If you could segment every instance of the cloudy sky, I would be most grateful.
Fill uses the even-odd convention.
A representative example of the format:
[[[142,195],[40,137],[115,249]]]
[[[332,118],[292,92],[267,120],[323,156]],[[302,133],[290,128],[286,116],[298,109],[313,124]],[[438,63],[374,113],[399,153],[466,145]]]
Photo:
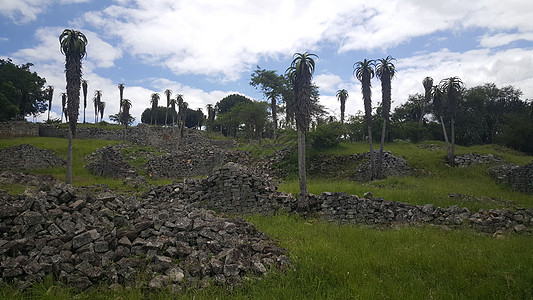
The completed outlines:
[[[289,65],[294,52],[310,52],[318,55],[314,80],[320,88],[321,101],[332,114],[339,114],[339,104],[335,97],[336,91],[343,88],[348,90],[347,114],[354,114],[363,109],[359,84],[353,77],[353,64],[364,59],[383,58],[390,55],[396,59],[397,76],[393,81],[393,107],[405,102],[409,94],[423,93],[422,79],[429,75],[437,82],[446,77],[459,76],[469,88],[491,81],[498,86],[512,85],[522,90],[525,98],[533,99],[533,0],[478,0],[474,1],[392,0],[377,1],[355,0],[185,0],[99,0],[0,0],[0,58],[11,58],[17,64],[31,62],[35,71],[55,87],[52,116],[60,117],[60,93],[65,91],[64,56],[60,53],[58,37],[64,28],[71,28],[83,32],[88,38],[88,56],[83,62],[84,78],[89,81],[89,94],[97,89],[103,91],[103,99],[107,104],[105,116],[118,112],[119,98],[117,84],[125,83],[124,97],[132,101],[132,113],[139,122],[142,111],[148,107],[151,93],[169,89],[183,95],[191,108],[204,108],[209,103],[214,104],[228,94],[239,93],[260,101],[266,100],[260,92],[249,85],[251,72],[258,66],[283,73]],[[374,107],[381,99],[380,82],[376,79],[372,82]],[[93,121],[93,106],[88,104],[86,116],[88,123]]]

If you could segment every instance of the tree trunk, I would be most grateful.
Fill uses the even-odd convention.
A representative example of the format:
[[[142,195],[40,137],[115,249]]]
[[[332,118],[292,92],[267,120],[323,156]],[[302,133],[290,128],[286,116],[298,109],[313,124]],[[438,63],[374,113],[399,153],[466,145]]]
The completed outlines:
[[[277,114],[276,101],[275,97],[272,97],[271,102],[271,106],[273,122],[273,139],[276,139],[277,125]]]
[[[298,209],[301,212],[306,212],[309,210],[308,191],[306,181],[306,166],[305,162],[306,158],[305,132],[298,130],[298,160],[299,182]]]
[[[375,179],[376,171],[374,155],[373,147],[372,132],[372,127],[369,123],[368,128],[368,136],[370,153],[370,157],[371,173],[371,180],[373,180]]]
[[[67,153],[66,172],[66,183],[68,184],[72,184],[72,153],[73,149],[72,144],[73,135],[71,130],[69,127],[68,134],[68,149]]]
[[[455,164],[454,161],[455,147],[455,143],[454,124],[454,119],[452,115],[451,122],[451,151],[448,159],[452,166],[456,165]]]
[[[386,132],[387,121],[384,117],[383,124],[381,138],[380,152],[379,153],[377,167],[377,174],[376,178],[379,179],[383,178],[383,154]]]
[[[450,158],[450,149],[449,142],[446,129],[443,120],[442,116],[440,116],[440,120],[443,130],[444,137],[446,145],[446,151],[448,159]]]

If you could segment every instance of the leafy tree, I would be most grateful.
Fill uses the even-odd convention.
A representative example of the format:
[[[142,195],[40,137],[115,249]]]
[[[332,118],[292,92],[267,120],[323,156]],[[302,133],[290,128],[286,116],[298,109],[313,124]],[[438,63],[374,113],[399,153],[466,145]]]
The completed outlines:
[[[157,119],[157,109],[160,97],[158,93],[152,93],[150,101],[152,108],[151,110],[152,114],[150,117],[150,125],[152,125],[154,120]],[[165,116],[165,120],[166,120],[166,116],[168,115],[166,111]],[[166,121],[165,122],[165,126],[166,125]]]
[[[87,39],[83,33],[70,29],[65,29],[59,37],[61,47],[61,51],[65,56],[66,59],[65,68],[67,87],[68,102],[67,107],[69,125],[70,129],[68,133],[68,146],[66,183],[72,183],[72,139],[75,132],[78,118],[80,89],[82,73],[82,60],[86,53]]]
[[[258,65],[257,68],[252,75],[250,85],[256,87],[260,86],[262,91],[266,98],[270,100],[270,106],[272,115],[273,125],[273,138],[276,138],[277,125],[278,121],[277,116],[277,105],[276,100],[281,96],[283,92],[284,76],[277,75],[275,71],[272,70],[260,69]]]
[[[315,148],[319,149],[330,148],[339,145],[342,136],[344,132],[344,124],[339,122],[329,122],[327,123],[321,124],[316,127],[316,130],[310,132],[309,135],[310,144]]]
[[[48,116],[47,120],[49,121],[50,119],[50,113],[52,106],[52,100],[53,96],[54,88],[53,86],[49,85],[46,90],[48,99]]]
[[[443,79],[440,83],[441,88],[446,94],[447,101],[450,119],[451,129],[451,150],[448,154],[448,161],[453,167],[454,163],[455,143],[455,123],[454,125],[455,118],[455,114],[457,102],[460,100],[461,94],[464,88],[464,84],[459,77],[448,77],[450,78]]]
[[[451,154],[450,144],[443,116],[444,114],[443,104],[444,94],[440,87],[438,86],[434,86],[433,89],[433,103],[434,113],[435,115],[439,120],[442,127],[442,131],[443,133],[446,146],[447,155],[448,159],[450,158]]]
[[[86,123],[86,115],[85,115],[87,104],[88,85],[88,81],[86,80],[82,80],[82,88],[84,100],[84,106],[83,104],[84,110],[84,116],[83,123]]]
[[[172,111],[175,111],[175,101],[174,104],[172,104],[170,96],[172,95],[172,91],[169,89],[168,89],[164,91],[165,96],[166,94],[167,100],[167,107],[172,106],[170,105],[174,105],[174,108],[173,106]],[[165,125],[167,125],[167,122],[165,122]],[[174,124],[174,119],[173,121],[173,126]]]
[[[286,72],[292,84],[294,92],[294,104],[290,110],[293,110],[298,132],[298,152],[299,188],[298,202],[299,210],[304,211],[309,211],[309,206],[308,191],[306,182],[305,147],[305,136],[310,124],[311,114],[311,108],[312,86],[311,80],[315,69],[315,62],[313,57],[318,57],[316,54],[304,53],[295,53],[292,60],[291,65]]]
[[[388,55],[385,59],[378,59],[376,65],[376,76],[380,79],[381,83],[382,93],[382,111],[383,123],[381,137],[381,141],[380,150],[378,158],[377,175],[378,178],[382,178],[383,150],[385,141],[387,124],[389,121],[390,110],[391,104],[391,80],[395,75],[396,71],[393,62],[395,59]]]
[[[9,59],[0,59],[0,94],[5,97],[0,108],[1,114],[5,120],[16,118],[18,113],[23,118],[28,115],[33,115],[43,113],[47,108],[48,96],[44,87],[46,80],[42,78],[35,72],[31,72],[30,67],[34,65],[30,63],[23,64],[19,66],[15,64]],[[18,108],[15,111],[14,107]]]
[[[421,112],[419,120],[419,124],[422,124],[425,113],[426,106],[427,106],[431,99],[431,95],[433,86],[433,79],[427,75],[422,82],[425,91],[423,104],[421,106]]]
[[[196,128],[200,129],[203,124],[205,117],[201,109],[198,109],[194,110],[190,108],[186,107],[188,108],[182,108],[187,112],[184,114],[185,118],[184,126],[188,128]]]
[[[533,110],[533,102],[529,111],[525,110],[522,113],[510,114],[505,115],[506,122],[501,129],[501,133],[496,137],[496,141],[506,146],[529,154],[533,154],[533,113],[530,112]]]
[[[106,103],[102,101],[100,101],[98,106],[98,110],[100,114],[100,122],[103,121],[104,117],[104,111],[106,107]]]
[[[375,179],[376,172],[374,154],[372,140],[372,113],[371,90],[371,80],[374,76],[374,67],[373,69],[374,61],[365,59],[362,61],[356,62],[354,65],[354,73],[356,77],[362,84],[361,90],[362,92],[365,110],[365,120],[367,125],[368,131],[368,138],[370,151],[371,179]]]
[[[209,104],[206,106],[208,115],[207,118],[206,130],[213,131],[213,126],[215,118],[215,109],[213,105],[211,104]]]
[[[118,84],[119,94],[119,112],[120,112],[123,106],[122,107],[123,98],[123,94],[125,86],[123,83],[119,83],[121,84]]]
[[[223,98],[223,99],[216,103],[215,110],[219,118],[224,114],[231,110],[232,107],[239,103],[250,103],[253,101],[246,97],[238,94],[232,94]],[[227,117],[222,120],[217,120],[215,123],[216,128],[218,128],[223,135],[227,136],[231,135],[236,136],[237,128],[235,124],[239,122],[235,121],[231,121]]]
[[[340,106],[341,112],[341,123],[344,123],[345,111],[345,105],[347,98],[348,100],[349,94],[348,96],[348,91],[344,89],[340,89],[342,90],[338,90],[336,96],[339,101],[340,101],[341,107]]]
[[[170,113],[172,118],[172,112],[166,112],[170,110],[163,106],[159,106],[156,108],[156,112],[154,112],[154,108],[149,108],[145,109],[141,115],[141,122],[145,124],[162,125],[166,124],[165,123],[165,116],[166,116]],[[174,114],[174,118],[178,117]]]
[[[12,118],[17,115],[19,111],[18,107],[11,103],[3,93],[0,93],[0,120],[8,120]]]

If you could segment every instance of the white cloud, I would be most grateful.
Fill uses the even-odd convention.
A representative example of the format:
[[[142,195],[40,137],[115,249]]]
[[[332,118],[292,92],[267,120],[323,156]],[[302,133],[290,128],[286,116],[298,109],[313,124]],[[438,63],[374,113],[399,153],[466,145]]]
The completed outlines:
[[[486,34],[480,38],[480,44],[482,47],[493,48],[506,45],[519,40],[533,41],[533,32],[529,32],[527,33],[515,33],[511,34],[505,33],[501,33],[492,35]]]
[[[338,90],[339,84],[341,84],[343,80],[340,76],[334,74],[328,73],[324,74],[321,74],[314,77],[314,82],[320,89],[320,91],[325,92],[335,92]]]
[[[63,4],[68,4],[88,2],[91,0],[21,0],[0,0],[0,15],[6,16],[12,20],[17,23],[24,23],[31,22],[36,20],[38,15],[44,13],[48,8],[56,3]]]

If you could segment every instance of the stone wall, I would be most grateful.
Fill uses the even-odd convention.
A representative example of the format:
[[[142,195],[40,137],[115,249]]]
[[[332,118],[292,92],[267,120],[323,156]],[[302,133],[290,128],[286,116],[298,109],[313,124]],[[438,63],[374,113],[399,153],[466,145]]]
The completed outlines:
[[[489,172],[494,179],[498,182],[509,185],[513,189],[517,191],[529,194],[533,194],[533,162],[522,166],[512,165],[507,164],[493,167],[494,168],[489,169]]]
[[[21,121],[17,121],[15,122],[0,122],[0,137],[6,137],[27,136],[39,136],[39,125],[34,123]]]
[[[501,157],[490,154],[485,154],[469,153],[464,155],[454,156],[454,162],[455,166],[462,167],[466,167],[471,165],[486,164],[500,164],[504,162],[504,161]]]
[[[84,158],[88,163],[86,166],[90,171],[93,174],[100,176],[119,178],[137,177],[138,175],[133,166],[124,161],[122,154],[120,153],[121,149],[129,147],[126,145],[117,145],[115,146],[107,146],[99,149]]]
[[[21,170],[45,168],[65,165],[66,161],[55,154],[53,151],[45,149],[40,149],[28,144],[21,144],[21,145],[10,147],[0,149],[0,170]]]
[[[58,279],[80,289],[102,282],[137,286],[143,282],[135,282],[140,278],[148,280],[150,288],[170,288],[178,292],[182,286],[205,287],[211,284],[236,284],[250,277],[258,277],[266,274],[271,267],[286,268],[288,263],[285,250],[280,248],[263,233],[241,218],[222,218],[211,211],[199,208],[197,204],[176,199],[156,199],[149,201],[115,195],[106,190],[93,194],[82,194],[71,186],[62,184],[53,186],[50,190],[14,196],[0,192],[0,273],[2,282],[12,282],[24,288],[50,274],[54,274]]]

